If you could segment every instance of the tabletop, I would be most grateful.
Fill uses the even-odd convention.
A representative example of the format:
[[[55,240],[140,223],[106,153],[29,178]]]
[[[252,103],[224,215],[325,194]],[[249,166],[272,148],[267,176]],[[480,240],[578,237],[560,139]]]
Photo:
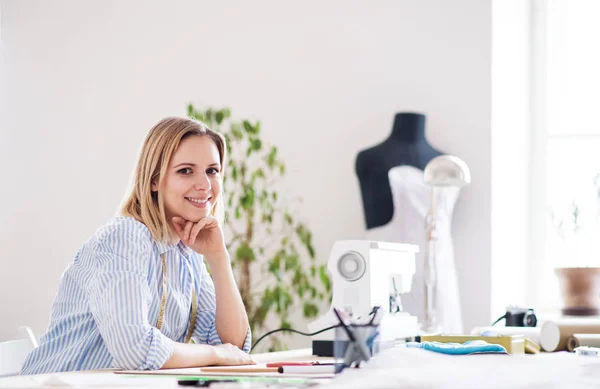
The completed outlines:
[[[452,388],[503,389],[533,388],[540,389],[600,388],[600,357],[586,357],[567,352],[541,353],[533,355],[513,355],[491,354],[467,355],[446,355],[415,348],[398,347],[381,351],[360,369],[346,369],[332,380],[316,380],[328,389],[355,389],[371,388],[384,389],[419,388],[448,389]],[[178,384],[178,376],[134,375],[115,374],[115,370],[59,373],[45,375],[9,377],[0,380],[0,388],[20,389],[25,388],[91,388],[100,389],[137,388],[171,388],[186,389]],[[253,355],[258,364],[286,361],[325,361],[325,358],[313,356],[311,348]],[[215,386],[220,389],[249,388],[275,388],[271,382],[257,380],[243,383],[223,383]],[[176,369],[191,371],[195,369]]]
[[[0,388],[4,389],[9,388],[13,389],[26,388],[91,388],[98,389],[137,388],[176,388],[181,389],[186,387],[178,385],[179,371],[183,375],[198,374],[199,368],[191,368],[189,369],[177,369],[177,375],[131,375],[115,374],[116,369],[110,369],[35,375],[0,378]],[[312,356],[312,348],[300,349],[258,354],[251,355],[258,365],[265,365],[270,362],[293,361],[318,361],[322,362],[331,360],[328,358]],[[258,382],[250,387],[260,387],[260,383]],[[170,372],[165,369],[165,373]]]

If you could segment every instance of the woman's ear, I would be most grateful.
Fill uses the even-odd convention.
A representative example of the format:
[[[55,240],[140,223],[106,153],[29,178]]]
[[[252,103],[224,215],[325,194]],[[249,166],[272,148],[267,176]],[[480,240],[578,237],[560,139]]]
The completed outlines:
[[[153,181],[152,179],[151,186],[151,191],[154,192],[158,192],[158,185],[156,179],[154,179]]]

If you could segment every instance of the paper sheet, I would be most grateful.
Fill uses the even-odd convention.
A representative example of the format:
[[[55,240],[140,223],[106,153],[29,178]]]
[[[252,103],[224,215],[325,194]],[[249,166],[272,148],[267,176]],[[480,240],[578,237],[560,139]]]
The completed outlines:
[[[118,375],[137,375],[160,376],[170,375],[175,376],[222,376],[245,377],[260,377],[283,378],[308,378],[323,379],[332,378],[335,374],[323,373],[302,374],[298,373],[290,374],[278,373],[276,368],[267,368],[265,364],[257,364],[255,365],[227,366],[196,368],[166,369],[162,370],[144,371],[114,371]]]

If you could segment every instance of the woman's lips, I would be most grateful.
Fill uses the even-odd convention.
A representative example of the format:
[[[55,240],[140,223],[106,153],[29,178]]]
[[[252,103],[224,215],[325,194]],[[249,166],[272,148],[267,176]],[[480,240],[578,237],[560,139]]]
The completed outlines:
[[[210,202],[211,198],[202,199],[196,198],[186,197],[186,200],[192,205],[197,208],[207,208],[210,204]]]

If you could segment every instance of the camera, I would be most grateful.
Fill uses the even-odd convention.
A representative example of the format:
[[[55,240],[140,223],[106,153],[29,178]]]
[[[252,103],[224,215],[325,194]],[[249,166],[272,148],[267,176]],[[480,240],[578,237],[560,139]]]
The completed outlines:
[[[505,319],[505,326],[510,327],[536,327],[537,323],[537,318],[535,314],[533,309],[529,308],[512,307],[508,307],[504,317]]]

